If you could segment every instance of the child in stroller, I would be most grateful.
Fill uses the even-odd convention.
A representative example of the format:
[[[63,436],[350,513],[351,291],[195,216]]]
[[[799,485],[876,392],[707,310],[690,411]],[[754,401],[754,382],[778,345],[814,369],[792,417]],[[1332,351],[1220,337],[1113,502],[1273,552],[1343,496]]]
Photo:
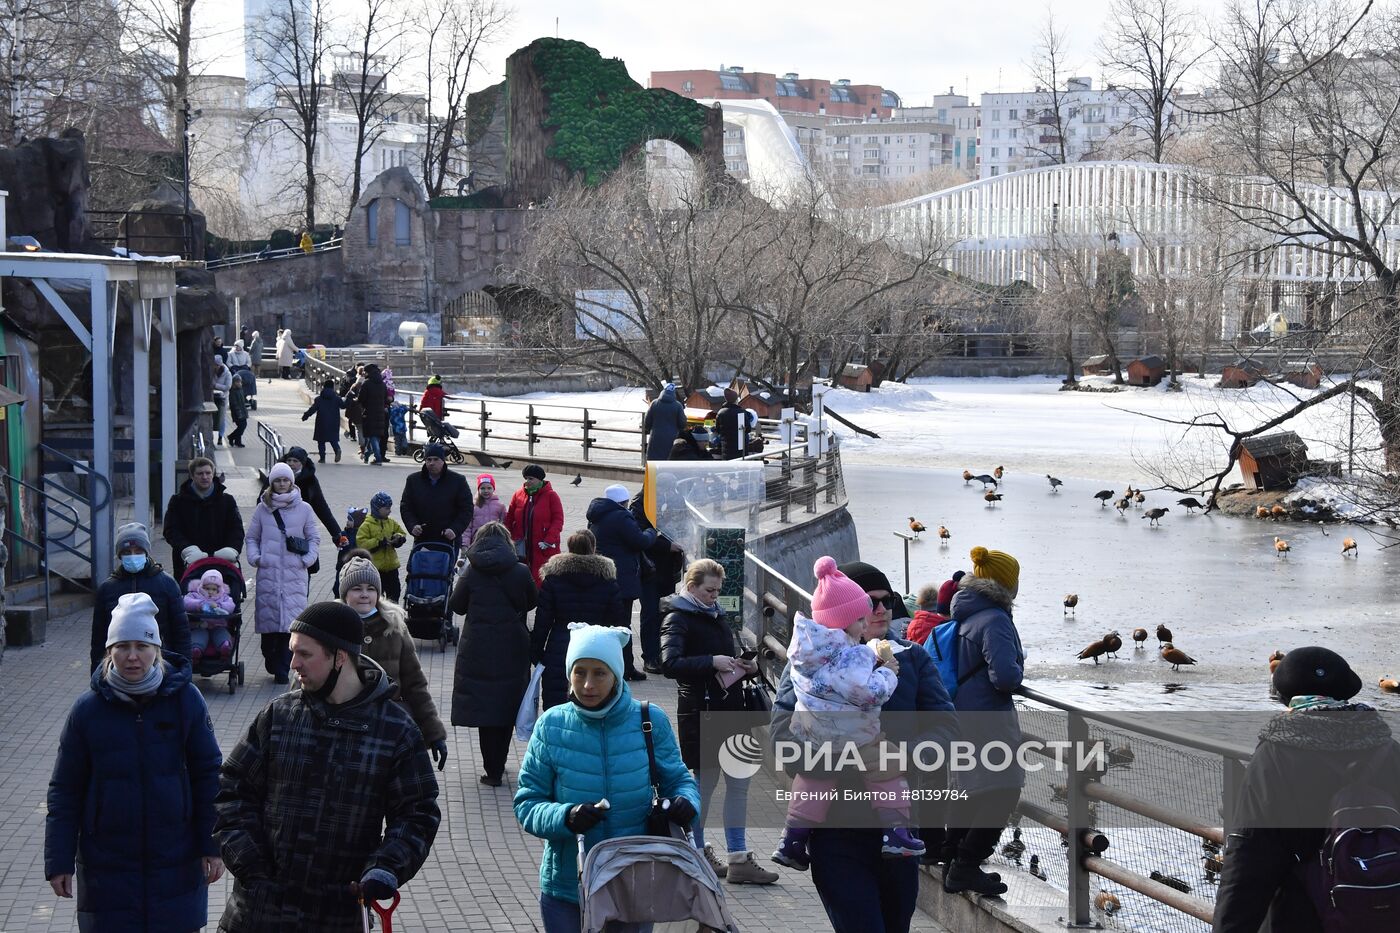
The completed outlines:
[[[191,627],[191,660],[196,665],[206,656],[226,661],[230,658],[233,650],[232,637],[229,631],[229,619],[237,609],[220,571],[211,567],[198,577],[188,580],[188,591],[184,598],[184,604]]]
[[[428,444],[441,444],[447,449],[448,461],[455,464],[464,463],[464,457],[453,440],[460,433],[457,427],[446,422],[430,409],[419,409],[419,415],[428,437]],[[424,462],[427,443],[416,449],[413,455],[416,462]]]

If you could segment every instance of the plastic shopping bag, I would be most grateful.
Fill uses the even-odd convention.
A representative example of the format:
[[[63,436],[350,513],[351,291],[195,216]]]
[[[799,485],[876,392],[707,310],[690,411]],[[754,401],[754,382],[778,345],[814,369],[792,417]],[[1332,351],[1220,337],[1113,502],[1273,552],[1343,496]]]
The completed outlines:
[[[528,687],[519,707],[515,721],[515,733],[518,740],[526,742],[530,739],[534,726],[540,714],[541,679],[543,671],[543,664],[535,664],[532,670]]]

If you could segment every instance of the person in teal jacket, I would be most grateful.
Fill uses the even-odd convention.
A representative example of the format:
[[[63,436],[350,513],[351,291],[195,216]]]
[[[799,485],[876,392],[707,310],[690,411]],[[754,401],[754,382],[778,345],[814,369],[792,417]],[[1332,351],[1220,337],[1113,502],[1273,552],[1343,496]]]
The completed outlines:
[[[569,702],[545,710],[536,723],[520,769],[514,803],[515,815],[525,831],[547,841],[541,867],[541,914],[546,933],[577,933],[581,926],[578,885],[577,834],[584,834],[586,848],[612,837],[643,834],[652,799],[639,702],[624,682],[622,648],[631,635],[626,628],[573,624],[565,666],[570,682]],[[678,825],[689,826],[697,819],[700,803],[698,786],[682,760],[672,725],[662,710],[652,704],[649,713],[662,794],[671,801],[667,816]],[[604,798],[610,804],[606,811],[592,806]]]

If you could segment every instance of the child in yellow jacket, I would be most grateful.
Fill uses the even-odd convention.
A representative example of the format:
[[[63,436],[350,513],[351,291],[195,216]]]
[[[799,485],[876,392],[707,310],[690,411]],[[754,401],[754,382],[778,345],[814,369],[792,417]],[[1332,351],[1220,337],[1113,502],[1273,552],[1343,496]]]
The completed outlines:
[[[401,565],[397,551],[407,540],[406,530],[391,516],[393,501],[387,492],[381,491],[372,496],[370,513],[360,526],[356,536],[356,545],[370,552],[374,566],[380,573],[385,597],[395,602],[400,601],[401,593],[399,569]]]

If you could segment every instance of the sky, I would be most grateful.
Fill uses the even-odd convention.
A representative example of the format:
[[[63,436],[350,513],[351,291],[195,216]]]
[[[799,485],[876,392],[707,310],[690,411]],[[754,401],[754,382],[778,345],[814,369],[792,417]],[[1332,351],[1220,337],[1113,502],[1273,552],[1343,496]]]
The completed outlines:
[[[674,0],[515,0],[515,19],[506,37],[488,51],[475,84],[482,87],[501,79],[507,55],[538,37],[552,35],[584,41],[609,57],[622,58],[634,79],[645,86],[652,70],[716,69],[737,64],[748,70],[878,84],[899,93],[907,106],[916,106],[951,88],[976,98],[986,92],[1030,89],[1027,66],[1049,6],[1045,0],[999,0],[995,5],[944,0],[889,0],[868,6],[848,0],[760,0],[728,8]],[[206,59],[205,73],[243,75],[239,3],[197,3],[197,24],[210,38],[196,54]],[[1068,36],[1072,72],[1100,79],[1095,46],[1110,0],[1061,0],[1053,6],[1057,23]],[[334,9],[351,14],[360,0],[330,0]]]

